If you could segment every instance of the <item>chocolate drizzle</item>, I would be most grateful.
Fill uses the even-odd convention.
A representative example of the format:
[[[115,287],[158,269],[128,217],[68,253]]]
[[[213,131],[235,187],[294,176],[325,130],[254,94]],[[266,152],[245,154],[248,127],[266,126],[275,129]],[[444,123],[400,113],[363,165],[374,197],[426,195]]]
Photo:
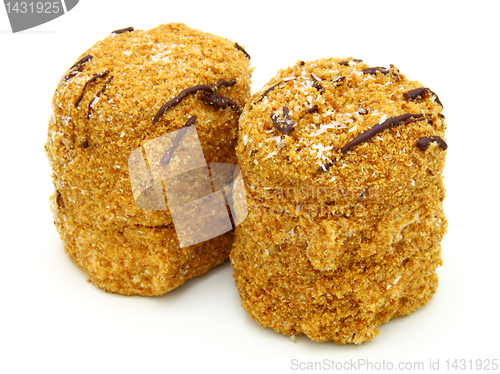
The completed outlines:
[[[232,86],[237,83],[235,78],[228,82],[222,77],[216,84],[208,85],[198,85],[188,88],[184,90],[177,96],[173,99],[169,101],[161,107],[155,116],[153,120],[153,124],[156,124],[165,111],[170,108],[180,103],[182,99],[191,94],[195,94],[200,91],[214,92],[222,86],[228,86],[226,87]]]
[[[414,89],[407,92],[403,94],[404,99],[407,100],[418,100],[423,98],[428,95],[432,95],[436,103],[437,103],[442,107],[444,106],[443,105],[436,94],[428,88],[426,87],[421,87]]]
[[[206,103],[221,109],[226,109],[228,106],[236,111],[240,112],[242,109],[239,105],[232,101],[230,98],[222,97],[217,93],[213,93],[211,94],[206,94],[201,97],[201,100]]]
[[[341,149],[341,151],[344,155],[346,153],[355,146],[361,143],[365,142],[369,140],[377,134],[386,130],[390,128],[396,127],[402,124],[406,125],[406,124],[422,119],[424,116],[424,114],[420,113],[415,114],[407,113],[402,115],[394,117],[389,118],[380,124],[375,125],[370,129],[359,135]],[[433,114],[425,114],[425,117],[431,117]]]
[[[70,73],[64,77],[62,78],[65,82],[72,78],[77,74],[82,71],[86,62],[90,61],[90,60],[94,57],[89,54],[88,54],[78,61],[69,69]]]
[[[442,107],[444,108],[444,107],[442,103],[439,98],[433,91],[429,90],[431,94],[432,94],[435,101],[436,102]]]
[[[415,89],[414,89],[404,93],[403,96],[405,100],[414,100],[423,98],[430,90],[426,87],[420,87]]]
[[[325,92],[324,91],[324,88],[320,82],[316,80],[315,79],[312,85],[313,87],[321,93]]]
[[[349,66],[349,62],[351,62],[351,61],[355,63],[363,62],[363,60],[359,59],[351,59],[353,60],[342,61],[341,60],[338,64],[342,66]]]
[[[345,76],[339,76],[332,80],[332,82],[336,88],[340,86],[346,82],[346,80]]]
[[[269,93],[275,89],[280,85],[287,82],[288,81],[280,81],[266,90],[256,102],[251,104],[250,110],[254,108],[252,107],[260,103]]]
[[[259,100],[254,104],[256,104],[260,102],[271,92],[276,88],[283,83],[286,83],[286,81],[281,81],[267,89],[261,96]]]
[[[309,113],[313,113],[317,111],[318,110],[318,106],[316,105],[312,106],[312,107],[305,110],[304,113],[308,114]]]
[[[112,32],[111,34],[115,34],[116,35],[121,34],[126,32],[130,32],[134,31],[134,27],[126,27],[128,28],[119,29]]]
[[[88,109],[87,119],[91,119],[90,118],[92,107],[93,102],[94,104],[95,99],[99,97],[105,90],[108,84],[112,81],[113,77],[112,75],[105,83],[102,89],[98,91],[94,98],[93,98],[89,104]]]
[[[360,115],[364,115],[368,114],[368,110],[367,109],[363,107],[359,107],[358,110],[357,110]]]
[[[376,74],[377,71],[383,74],[387,75],[389,72],[389,70],[383,67],[372,67],[363,70],[363,74],[377,75]]]
[[[171,146],[167,151],[164,157],[160,160],[160,164],[164,166],[167,166],[170,162],[173,155],[175,151],[179,145],[182,138],[188,130],[188,128],[192,125],[193,125],[197,118],[196,116],[192,116],[181,128],[176,135],[175,139]]]
[[[243,53],[249,60],[251,59],[250,55],[246,52],[244,48],[242,47],[237,43],[235,43],[235,45],[236,49],[242,52],[243,52]]]
[[[71,70],[76,67],[78,67],[83,64],[84,64],[93,58],[94,57],[89,54],[88,54],[74,64],[69,70]]]
[[[448,148],[447,144],[441,137],[437,136],[433,136],[429,137],[424,137],[418,140],[417,143],[418,148],[422,150],[423,151],[427,150],[431,142],[437,142],[442,149],[445,150]]]
[[[63,77],[63,80],[66,82],[72,78],[76,75],[83,70],[84,66],[83,64],[79,66],[78,67],[78,68],[70,72],[70,73]]]
[[[278,118],[278,115],[276,114],[271,115],[271,119],[272,119],[274,127],[281,132],[286,135],[295,130],[295,128],[293,124],[289,115],[289,111],[290,111],[288,107],[284,107],[282,108],[283,112],[283,119]]]
[[[102,73],[92,75],[94,76],[88,80],[85,84],[82,90],[81,94],[77,99],[74,104],[75,107],[78,107],[82,99],[83,99],[84,93],[89,84],[90,84],[97,80],[97,79],[105,77],[110,72],[107,70]]]
[[[63,204],[63,199],[61,194],[56,188],[56,202],[59,207],[61,207]]]

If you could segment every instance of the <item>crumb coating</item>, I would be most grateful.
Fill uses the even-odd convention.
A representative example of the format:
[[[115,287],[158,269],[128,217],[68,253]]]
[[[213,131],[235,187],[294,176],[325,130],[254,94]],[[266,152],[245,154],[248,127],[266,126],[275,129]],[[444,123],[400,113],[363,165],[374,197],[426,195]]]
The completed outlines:
[[[439,137],[444,141],[445,126],[441,102],[432,90],[421,90],[421,96],[404,94],[422,86],[419,82],[408,80],[396,67],[372,69],[360,60],[331,58],[299,63],[281,71],[257,93],[246,106],[239,123],[237,154],[247,189],[249,215],[236,230],[236,237],[231,256],[234,276],[243,306],[250,316],[262,325],[287,335],[305,334],[315,341],[334,341],[341,344],[367,342],[378,334],[377,326],[395,317],[411,313],[428,302],[436,291],[438,284],[436,268],[442,264],[440,244],[447,226],[442,203],[445,196],[443,173],[446,152],[436,140],[424,151],[416,145],[422,137]],[[375,126],[407,113],[421,115],[384,130],[343,152],[345,146]],[[293,130],[281,131],[279,121],[286,123],[287,116],[292,121]]]
[[[201,100],[202,93],[191,94],[169,109],[153,124],[153,119],[163,105],[185,89],[197,85],[213,85],[223,78],[237,81],[232,87],[222,86],[216,92],[242,107],[249,101],[251,70],[249,60],[231,41],[178,24],[166,24],[147,31],[135,30],[112,34],[83,53],[75,65],[66,72],[58,83],[53,99],[53,113],[49,121],[48,137],[45,150],[53,171],[54,194],[51,198],[55,224],[71,259],[86,273],[93,284],[107,291],[130,295],[161,295],[227,259],[234,236],[231,232],[207,242],[180,249],[169,210],[143,210],[135,204],[129,177],[128,159],[131,153],[149,141],[182,127],[193,116],[198,117],[195,124],[207,163],[236,163],[235,148],[239,112],[236,107],[223,109],[209,105]]]

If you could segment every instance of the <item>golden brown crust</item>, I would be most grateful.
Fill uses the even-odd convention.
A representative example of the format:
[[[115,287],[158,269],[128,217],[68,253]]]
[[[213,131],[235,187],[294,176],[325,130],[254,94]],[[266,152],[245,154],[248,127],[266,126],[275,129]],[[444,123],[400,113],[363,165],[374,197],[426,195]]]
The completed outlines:
[[[378,333],[377,326],[396,316],[410,313],[427,302],[437,288],[436,268],[441,264],[440,243],[448,225],[441,206],[445,193],[442,176],[446,152],[434,141],[425,152],[418,148],[416,142],[424,136],[444,136],[445,126],[440,105],[432,93],[416,100],[406,100],[403,94],[422,85],[408,80],[394,67],[372,75],[364,72],[368,65],[348,58],[349,64],[339,64],[340,59],[323,59],[296,65],[279,72],[247,105],[240,119],[237,152],[249,197],[249,216],[236,230],[236,239],[231,256],[236,282],[245,310],[261,324],[289,335],[304,333],[314,340],[343,343],[368,341]],[[407,113],[424,115],[385,131],[343,153],[342,148],[356,137],[388,119]],[[286,136],[273,126],[272,114],[281,116],[283,106],[289,107],[294,129]]]
[[[122,232],[133,230],[138,227],[150,227],[157,234],[147,245],[140,236],[129,235],[126,242],[150,251],[149,257],[168,256],[177,250],[175,232],[154,229],[171,225],[172,219],[169,210],[144,210],[136,206],[132,193],[127,160],[131,153],[149,141],[183,126],[190,117],[196,116],[196,127],[207,163],[236,163],[234,150],[239,112],[232,108],[221,109],[208,105],[201,100],[201,93],[187,95],[178,105],[169,109],[153,124],[154,117],[163,104],[172,99],[185,89],[199,84],[213,85],[223,78],[228,81],[235,79],[237,83],[230,87],[222,86],[216,92],[243,107],[249,99],[251,70],[248,59],[231,41],[178,24],[166,24],[147,31],[138,30],[111,35],[96,44],[82,54],[78,60],[85,60],[65,73],[58,84],[53,100],[53,114],[50,120],[46,152],[54,172],[53,177],[59,203],[65,208],[56,223],[69,255],[89,276],[94,283],[107,290],[127,294],[153,295],[163,293],[180,284],[177,280],[162,278],[161,272],[175,265],[158,265],[158,278],[150,284],[139,285],[133,282],[123,282],[119,285],[110,279],[121,277],[124,272],[141,274],[151,269],[146,263],[123,266],[111,261],[106,265],[102,262],[91,269],[89,264],[95,260],[92,244],[100,232],[108,239],[100,248],[102,258],[120,258]],[[203,247],[202,258],[190,261],[190,268],[199,270],[189,273],[186,279],[201,274],[227,257],[231,234],[224,237],[189,249],[190,253],[197,256]],[[101,270],[107,273],[108,280],[96,276]],[[210,250],[218,254],[216,259],[209,259]],[[70,222],[61,222],[63,216]]]

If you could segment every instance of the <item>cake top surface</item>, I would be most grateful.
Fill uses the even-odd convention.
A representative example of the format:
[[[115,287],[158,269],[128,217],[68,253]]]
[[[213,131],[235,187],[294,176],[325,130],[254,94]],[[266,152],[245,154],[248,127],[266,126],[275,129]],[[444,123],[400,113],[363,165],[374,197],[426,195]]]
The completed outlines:
[[[230,88],[240,105],[246,103],[239,97],[248,90],[246,81],[250,76],[249,61],[242,51],[237,48],[235,43],[221,37],[190,28],[182,24],[174,23],[159,26],[148,31],[138,30],[131,30],[115,32],[95,44],[81,55],[77,62],[61,78],[53,99],[54,113],[64,117],[66,122],[70,119],[74,121],[93,119],[97,126],[101,122],[114,125],[107,127],[107,135],[126,135],[131,131],[140,131],[144,134],[150,133],[155,115],[164,104],[178,95],[186,88],[198,85],[214,85],[222,79],[229,81],[235,78],[236,82],[232,87],[222,87],[223,93]],[[158,126],[169,130],[179,128],[189,117],[189,112],[180,117],[175,110],[170,110],[164,117]],[[193,97],[187,97],[186,102],[193,101]]]
[[[331,58],[307,62],[299,61],[294,66],[281,70],[259,91],[255,94],[240,118],[240,130],[237,150],[241,166],[248,184],[268,187],[297,185],[305,183],[328,186],[359,186],[363,188],[396,178],[399,171],[406,168],[423,170],[430,168],[439,173],[442,168],[445,126],[442,103],[434,92],[415,81],[410,81],[396,68],[371,67],[360,60],[351,58],[345,59]],[[412,183],[411,179],[400,183]]]
[[[91,217],[98,213],[107,219],[124,221],[133,218],[138,222],[156,225],[165,221],[165,213],[137,209],[130,186],[129,157],[136,150],[155,139],[184,126],[193,118],[207,162],[237,162],[234,151],[238,117],[250,96],[250,79],[252,70],[248,56],[241,46],[224,38],[191,28],[179,23],[159,25],[148,31],[129,29],[117,30],[85,51],[60,79],[53,97],[53,113],[49,121],[48,138],[46,151],[54,173],[56,188],[68,202],[72,202]]]

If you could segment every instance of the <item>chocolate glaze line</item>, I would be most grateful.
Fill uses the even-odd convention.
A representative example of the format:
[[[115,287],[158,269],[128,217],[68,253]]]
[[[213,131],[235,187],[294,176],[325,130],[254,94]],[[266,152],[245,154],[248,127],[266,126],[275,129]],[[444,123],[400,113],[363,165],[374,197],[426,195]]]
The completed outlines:
[[[346,80],[345,76],[339,76],[332,80],[332,82],[336,88],[343,84]]]
[[[255,104],[253,104],[253,106],[258,104],[259,103],[272,91],[280,85],[284,83],[286,83],[286,81],[281,81],[276,84],[272,86],[264,92],[261,96],[258,101],[255,102]]]
[[[417,143],[418,148],[422,150],[423,151],[427,150],[431,142],[437,142],[442,149],[445,150],[448,148],[447,144],[441,137],[437,136],[433,136],[429,137],[424,137],[418,140]]]
[[[407,92],[403,93],[403,96],[405,100],[415,100],[423,98],[430,90],[426,87],[421,87],[414,89]]]
[[[237,49],[243,53],[249,60],[251,59],[250,55],[246,52],[244,48],[242,47],[237,43],[235,43],[235,45],[236,49]]]
[[[92,83],[98,79],[101,78],[105,77],[110,72],[107,70],[102,73],[96,74],[94,74],[94,76],[86,82],[82,90],[81,94],[77,99],[74,104],[75,107],[78,107],[82,99],[83,99],[84,93],[89,84]]]
[[[324,91],[324,88],[322,84],[319,81],[315,80],[314,81],[312,85],[315,89],[321,93],[325,92]]]
[[[444,107],[438,96],[431,90],[430,89],[430,93],[434,96],[435,103],[436,101],[440,106],[444,108]]]
[[[349,66],[349,62],[352,61],[356,63],[363,62],[363,60],[359,59],[351,59],[353,60],[342,61],[341,60],[338,64],[342,66]]]
[[[90,117],[92,109],[92,104],[94,103],[95,99],[99,97],[105,90],[108,84],[112,81],[113,77],[112,75],[105,83],[103,87],[100,91],[98,91],[94,98],[93,98],[89,104],[88,109],[87,119],[90,119]]]
[[[377,71],[385,75],[389,73],[389,72],[386,68],[382,67],[372,67],[363,70],[363,74],[367,74],[376,75],[376,73]]]
[[[130,32],[134,31],[134,27],[126,27],[128,28],[119,29],[112,32],[111,34],[115,34],[116,35],[121,34],[126,32]]]
[[[201,100],[208,104],[216,107],[221,109],[225,109],[229,107],[233,109],[238,112],[239,112],[243,109],[241,107],[229,98],[225,97],[221,97],[218,93],[215,93],[211,94],[206,94],[201,97]]]
[[[424,117],[424,114],[420,113],[415,114],[407,113],[402,115],[386,119],[383,123],[375,125],[375,126],[359,135],[341,149],[341,151],[344,155],[346,153],[355,146],[361,143],[365,142],[369,140],[377,134],[386,130],[390,128],[396,127],[402,124],[407,124],[418,120]],[[433,114],[425,114],[425,117],[431,117]]]
[[[197,118],[196,116],[192,116],[178,132],[175,139],[171,146],[167,151],[164,157],[160,160],[160,164],[164,166],[167,166],[171,160],[172,157],[175,151],[179,145],[182,138],[188,130],[188,128],[192,125],[193,125]]]
[[[74,64],[69,70],[73,70],[72,69],[81,65],[87,62],[93,58],[94,57],[89,54],[88,54]]]
[[[85,56],[77,62],[69,69],[70,73],[67,75],[62,78],[65,82],[72,78],[77,74],[83,70],[85,63],[92,59],[94,57],[89,54]],[[72,70],[75,69],[76,67],[76,70]]]
[[[282,107],[283,113],[284,120],[283,118],[282,120],[278,118],[277,114],[270,115],[273,122],[273,126],[278,130],[284,134],[286,135],[295,130],[295,126],[293,124],[289,115],[289,111],[290,111],[288,107]]]
[[[153,124],[156,124],[165,111],[181,102],[183,98],[184,98],[190,94],[194,94],[199,91],[203,91],[214,92],[222,86],[228,86],[226,87],[232,86],[237,83],[235,78],[228,82],[223,77],[216,84],[208,85],[197,85],[188,88],[184,90],[177,96],[173,99],[169,101],[161,107],[155,116],[153,120]]]
[[[358,113],[361,115],[365,115],[368,114],[368,110],[367,109],[363,107],[359,107],[358,109]]]
[[[70,73],[63,77],[63,81],[66,82],[75,76],[80,72],[83,71],[84,65],[85,64],[80,64],[77,69],[71,71]]]
[[[434,98],[436,103],[437,103],[442,107],[444,107],[439,98],[433,91],[426,87],[421,87],[414,89],[407,92],[403,94],[404,99],[407,100],[416,100],[421,99],[425,96],[431,94]]]
[[[312,106],[312,107],[305,110],[304,113],[308,114],[309,113],[313,113],[317,111],[318,110],[318,106],[316,105]]]

